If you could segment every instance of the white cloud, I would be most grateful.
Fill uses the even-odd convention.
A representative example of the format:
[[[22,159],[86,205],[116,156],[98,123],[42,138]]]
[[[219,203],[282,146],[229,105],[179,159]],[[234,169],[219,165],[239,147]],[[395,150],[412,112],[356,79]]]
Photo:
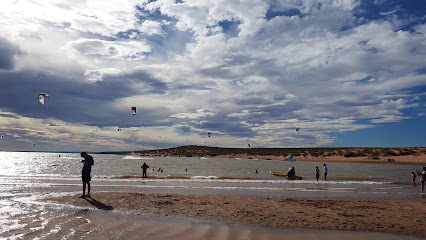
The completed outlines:
[[[102,99],[106,109],[120,113],[129,111],[129,106],[137,103],[139,109],[149,115],[151,127],[143,127],[144,138],[156,143],[159,135],[171,143],[178,143],[183,137],[177,129],[190,129],[194,143],[202,142],[201,134],[210,131],[215,133],[223,144],[242,143],[249,140],[257,146],[314,146],[332,144],[334,140],[329,133],[353,131],[372,127],[376,124],[408,119],[403,110],[418,108],[420,99],[414,99],[426,82],[426,77],[421,71],[425,69],[426,43],[425,38],[426,26],[420,22],[412,31],[397,30],[406,20],[399,17],[395,11],[386,13],[384,19],[365,21],[357,18],[353,11],[361,6],[358,0],[320,1],[305,0],[261,1],[195,1],[189,0],[179,3],[171,0],[145,1],[73,1],[50,0],[41,2],[29,1],[5,2],[0,11],[0,37],[18,46],[22,53],[14,56],[16,65],[13,71],[41,72],[79,81],[87,80],[100,83],[106,75],[118,80],[114,88],[122,84],[131,85],[131,94]],[[233,34],[229,34],[219,23],[232,25]],[[268,21],[265,16],[269,10],[279,15]],[[114,125],[121,123],[118,117],[107,124]],[[301,133],[295,136],[295,127],[301,127]],[[360,124],[358,120],[368,120],[372,124]],[[124,76],[134,74],[130,83]],[[40,128],[27,128],[39,134]],[[155,86],[162,86],[161,91],[154,91]],[[61,121],[61,128],[68,124]],[[114,134],[109,137],[120,138]]]
[[[166,34],[162,29],[162,23],[160,22],[149,20],[145,20],[138,29],[140,32],[149,36],[156,35],[160,35],[164,36]]]

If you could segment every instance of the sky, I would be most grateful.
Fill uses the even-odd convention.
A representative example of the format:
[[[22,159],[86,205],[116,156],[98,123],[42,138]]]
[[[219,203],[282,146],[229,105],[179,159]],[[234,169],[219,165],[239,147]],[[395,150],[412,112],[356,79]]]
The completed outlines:
[[[426,147],[426,6],[422,0],[218,0],[213,1],[177,0],[16,0],[3,2],[0,11],[0,140],[0,151],[120,151],[163,148],[187,145],[201,145],[221,147],[332,147]],[[48,94],[43,107],[37,100],[40,93]],[[132,106],[137,108],[136,115],[132,115]]]

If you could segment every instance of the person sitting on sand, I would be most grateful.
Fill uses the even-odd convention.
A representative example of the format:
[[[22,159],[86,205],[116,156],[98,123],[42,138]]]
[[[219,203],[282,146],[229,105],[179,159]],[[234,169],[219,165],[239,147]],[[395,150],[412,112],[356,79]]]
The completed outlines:
[[[85,152],[81,152],[81,157],[85,158],[81,162],[84,164],[82,170],[83,191],[83,195],[79,197],[81,198],[85,198],[86,197],[91,198],[90,194],[91,188],[90,182],[91,178],[91,168],[94,163],[93,157],[89,155]],[[85,194],[86,184],[88,188],[88,193],[86,196]]]
[[[415,184],[416,176],[417,176],[416,173],[412,172],[411,175],[413,184],[414,182]]]
[[[317,165],[315,169],[316,180],[319,181],[320,173],[320,171]]]
[[[416,170],[417,174],[422,177],[420,179],[421,185],[421,191],[424,192],[424,185],[426,178],[426,167],[423,167],[422,170],[424,171],[420,172],[419,170]]]
[[[147,177],[146,172],[147,172],[147,168],[149,168],[149,166],[144,162],[142,166],[141,165],[142,171],[142,177],[145,178]]]
[[[287,173],[287,177],[290,177],[288,178],[293,177],[294,177],[296,173],[295,174],[295,169],[296,168],[293,167],[289,168],[289,169]]]
[[[328,170],[327,166],[324,162],[323,167],[324,165],[324,176],[326,182],[327,180],[327,176],[328,172],[327,174]]]

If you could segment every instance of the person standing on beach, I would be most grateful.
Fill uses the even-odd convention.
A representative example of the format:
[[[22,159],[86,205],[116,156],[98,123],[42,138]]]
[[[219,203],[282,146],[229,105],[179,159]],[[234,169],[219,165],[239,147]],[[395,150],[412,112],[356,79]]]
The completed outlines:
[[[85,152],[81,152],[81,157],[85,158],[81,162],[84,164],[82,170],[83,191],[83,195],[79,197],[82,198],[87,198],[85,197],[91,198],[90,194],[91,188],[90,182],[91,178],[91,168],[94,163],[93,157],[89,155]],[[88,194],[86,195],[85,196],[86,184],[88,189]]]
[[[317,165],[315,169],[316,180],[319,181],[320,173],[320,171]]]
[[[145,178],[147,177],[146,172],[147,172],[147,168],[149,168],[149,166],[144,162],[142,166],[141,165],[142,171],[142,177]]]
[[[327,181],[327,177],[328,171],[327,165],[325,163],[323,164],[324,168],[324,175],[325,181]]]
[[[417,174],[422,177],[420,179],[421,185],[421,190],[423,194],[424,190],[424,185],[426,178],[426,167],[423,167],[422,170],[424,171],[420,172],[419,170],[416,170]]]

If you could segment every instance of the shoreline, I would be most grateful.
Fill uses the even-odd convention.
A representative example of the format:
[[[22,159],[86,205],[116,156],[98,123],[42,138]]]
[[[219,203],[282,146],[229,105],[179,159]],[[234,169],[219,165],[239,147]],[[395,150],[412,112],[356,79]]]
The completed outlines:
[[[359,231],[368,231],[409,235],[426,237],[426,232],[422,231],[426,223],[426,219],[418,216],[421,212],[426,212],[426,198],[418,200],[405,199],[401,200],[365,199],[350,200],[342,199],[291,198],[260,197],[223,195],[206,196],[200,195],[191,195],[144,193],[96,192],[91,194],[93,199],[79,199],[78,194],[67,196],[48,198],[46,200],[62,204],[70,204],[75,206],[105,210],[116,210],[141,215],[168,216],[177,216],[231,223],[245,224],[262,227],[281,229],[313,229]]]

